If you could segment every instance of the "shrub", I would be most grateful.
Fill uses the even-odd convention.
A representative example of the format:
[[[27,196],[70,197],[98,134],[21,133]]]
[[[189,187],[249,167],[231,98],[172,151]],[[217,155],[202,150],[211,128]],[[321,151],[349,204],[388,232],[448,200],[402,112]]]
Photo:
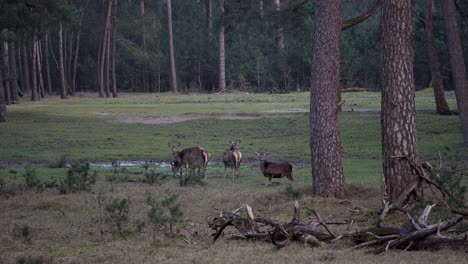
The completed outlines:
[[[126,226],[129,220],[129,200],[125,198],[121,199],[115,198],[111,203],[106,206],[106,210],[108,214],[108,216],[106,220],[114,225],[120,235],[120,236],[124,237]]]
[[[23,191],[24,187],[24,185],[13,183],[15,182],[8,182],[1,178],[0,179],[0,196],[2,196],[6,199],[17,194],[22,191]]]
[[[89,174],[90,168],[89,163],[73,163],[67,172],[66,178],[62,181],[60,181],[58,188],[60,193],[63,194],[73,192],[86,191],[91,189],[91,185],[95,184],[97,176],[96,170],[92,175]]]
[[[16,224],[15,225],[13,229],[13,233],[14,237],[21,239],[23,242],[27,243],[31,243],[32,239],[32,228],[29,226],[25,224],[20,225]]]
[[[65,154],[56,159],[55,159],[49,162],[48,167],[51,168],[65,168],[70,161],[70,159],[69,155]]]
[[[172,194],[165,197],[160,200],[149,194],[147,197],[146,203],[150,206],[150,210],[147,214],[149,221],[153,228],[153,237],[155,237],[158,230],[163,229],[168,223],[171,234],[173,230],[174,225],[183,221],[183,212],[180,203],[177,202],[178,196],[177,194]]]
[[[145,177],[144,181],[149,184],[152,185],[161,185],[163,181],[167,178],[166,175],[161,172],[156,172],[153,170],[148,171],[150,172],[146,171],[144,175]]]
[[[28,189],[30,189],[36,187],[40,184],[40,181],[34,168],[28,166],[28,167],[25,168],[25,173],[24,171],[23,176],[25,180],[25,184]]]

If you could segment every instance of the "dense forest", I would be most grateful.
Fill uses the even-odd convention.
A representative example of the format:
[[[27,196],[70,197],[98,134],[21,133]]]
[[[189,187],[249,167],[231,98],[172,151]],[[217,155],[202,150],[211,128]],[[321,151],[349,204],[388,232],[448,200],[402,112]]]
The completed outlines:
[[[2,28],[2,78],[7,88],[6,103],[15,102],[18,95],[31,94],[33,101],[50,94],[59,94],[63,97],[70,96],[79,91],[99,92],[100,96],[117,95],[117,91],[149,92],[164,92],[172,90],[171,79],[175,78],[175,87],[181,92],[212,92],[222,90],[244,90],[260,92],[277,92],[307,90],[310,84],[312,52],[312,34],[314,30],[315,2],[310,0],[267,1],[262,0],[236,1],[197,0],[181,1],[108,0],[104,1],[76,0],[30,0],[14,1],[2,0],[0,4],[0,16]],[[364,87],[381,90],[380,8],[374,8],[369,18],[360,24],[343,31],[341,43],[341,82],[344,87]],[[427,87],[431,84],[431,74],[427,54],[424,16],[425,8],[424,1],[413,1],[413,16],[415,23],[415,75],[416,89]],[[445,38],[442,12],[439,1],[435,1],[433,9],[435,46],[440,58],[441,70],[446,90],[451,88],[451,75]],[[342,19],[346,20],[370,10],[377,0],[345,0],[342,7]],[[456,1],[462,41],[468,39],[468,2]],[[169,43],[173,43],[174,64],[171,68],[171,51]],[[464,51],[468,50],[468,41],[463,41]],[[173,67],[174,77],[170,76]]]

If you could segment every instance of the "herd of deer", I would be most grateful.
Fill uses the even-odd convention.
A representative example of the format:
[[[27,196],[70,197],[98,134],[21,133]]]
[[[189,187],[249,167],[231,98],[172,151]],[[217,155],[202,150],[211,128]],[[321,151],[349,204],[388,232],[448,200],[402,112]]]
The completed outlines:
[[[176,144],[169,144],[168,145],[171,149],[174,160],[171,163],[172,171],[175,177],[178,175],[183,176],[183,167],[186,171],[186,175],[194,174],[197,175],[202,173],[206,179],[207,175],[206,170],[211,154],[202,147],[194,147],[180,150],[180,143]],[[280,178],[285,177],[291,181],[293,181],[293,172],[294,166],[288,162],[280,163],[268,162],[267,160],[268,152],[255,152],[260,161],[260,168],[264,176],[268,178],[270,185],[273,178]],[[240,145],[241,141],[237,140],[236,141],[232,141],[229,150],[225,151],[222,158],[224,165],[224,179],[226,176],[227,167],[232,169],[232,178],[240,175],[239,169],[242,161],[243,155],[240,149]]]

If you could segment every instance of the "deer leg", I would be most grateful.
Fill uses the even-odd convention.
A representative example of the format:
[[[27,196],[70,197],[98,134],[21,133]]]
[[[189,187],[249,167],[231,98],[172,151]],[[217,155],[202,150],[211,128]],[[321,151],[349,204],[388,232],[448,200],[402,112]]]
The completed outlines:
[[[232,175],[232,179],[234,180],[235,176],[235,167],[232,167],[232,173],[231,171]]]
[[[272,176],[270,173],[268,176],[268,181],[269,179],[268,184],[269,185],[273,184],[272,183]]]

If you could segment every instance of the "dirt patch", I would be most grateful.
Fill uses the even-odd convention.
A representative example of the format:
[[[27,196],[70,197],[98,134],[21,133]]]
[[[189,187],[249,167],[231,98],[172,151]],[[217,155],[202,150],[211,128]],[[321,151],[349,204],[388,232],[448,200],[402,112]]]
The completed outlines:
[[[291,109],[277,109],[265,111],[262,113],[307,113],[310,111],[307,109],[293,108]]]
[[[215,118],[219,119],[232,120],[246,120],[259,119],[265,116],[245,115],[219,115],[215,116],[209,115],[187,115],[185,116],[172,116],[150,117],[129,117],[125,118],[117,119],[117,122],[122,123],[129,123],[134,124],[132,123],[149,124],[170,124],[188,121],[192,120],[205,119]]]

